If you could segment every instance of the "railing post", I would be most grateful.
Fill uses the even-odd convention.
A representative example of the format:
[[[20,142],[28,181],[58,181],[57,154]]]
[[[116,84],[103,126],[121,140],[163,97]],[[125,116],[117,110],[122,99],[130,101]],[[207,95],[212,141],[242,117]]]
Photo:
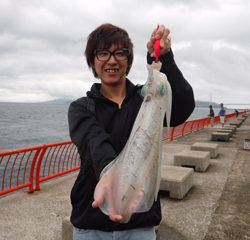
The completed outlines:
[[[194,132],[193,131],[193,126],[195,122],[195,121],[194,119],[190,129],[190,133]]]
[[[202,125],[202,119],[199,119],[198,123],[197,130],[200,130],[200,125]]]
[[[171,133],[171,135],[170,140],[173,141],[174,139],[174,133],[175,127],[173,127]]]
[[[211,121],[211,118],[207,117],[209,118],[206,118],[206,121],[204,123],[204,127],[210,125]]]
[[[217,123],[219,122],[219,116],[217,116],[214,118],[214,122]]]
[[[43,145],[42,148],[43,149],[39,157],[37,164],[36,172],[35,187],[35,191],[39,191],[40,189],[40,180],[39,182],[40,172],[41,164],[44,156],[47,149],[47,145]]]
[[[205,123],[207,119],[206,117],[203,121],[203,127],[202,128],[206,127],[205,126]]]
[[[32,162],[30,169],[29,180],[29,191],[27,192],[32,193],[34,192],[33,180],[34,182],[34,171],[36,163],[36,161],[38,157],[41,150],[41,148],[40,148],[38,149],[37,149],[33,159]]]
[[[206,125],[207,127],[210,123],[210,120],[212,119],[208,118],[207,117]],[[213,119],[214,121],[214,118]]]
[[[186,126],[188,123],[188,121],[186,121],[183,126],[182,131],[182,136],[186,135],[185,134],[185,130]]]
[[[206,126],[210,125],[211,123],[211,118],[207,118]],[[213,120],[214,122],[214,118],[213,116]]]

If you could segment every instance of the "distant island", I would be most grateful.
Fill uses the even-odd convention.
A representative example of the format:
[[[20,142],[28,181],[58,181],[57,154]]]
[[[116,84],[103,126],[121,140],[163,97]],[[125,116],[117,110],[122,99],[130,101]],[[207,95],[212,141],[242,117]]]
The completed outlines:
[[[41,102],[39,103],[44,103],[59,104],[69,104],[75,100],[71,99],[57,98],[59,99],[50,100],[50,101]]]
[[[1,102],[0,100],[0,103],[20,104],[26,103],[29,104],[66,104],[68,105],[76,99],[61,98],[57,98],[57,99],[47,101],[39,102]],[[196,103],[196,107],[200,107],[209,108],[207,107],[211,104],[214,108],[219,108],[220,106],[220,104],[215,102],[210,102],[206,101],[196,100],[195,103]]]

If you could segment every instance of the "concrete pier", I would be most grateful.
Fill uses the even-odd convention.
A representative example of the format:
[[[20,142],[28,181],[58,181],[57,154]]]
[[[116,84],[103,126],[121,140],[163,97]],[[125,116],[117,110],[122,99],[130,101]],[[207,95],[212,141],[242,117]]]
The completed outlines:
[[[232,130],[233,135],[236,131],[237,129],[237,127],[236,126],[226,125],[221,129],[229,130],[227,129]]]
[[[233,122],[229,124],[232,126],[236,126],[237,128],[241,126],[241,123],[239,122]]]
[[[160,190],[167,191],[169,192],[169,196],[172,198],[179,199],[183,199],[184,197],[191,188],[193,185],[193,174],[194,170],[190,168],[181,167],[175,166],[169,166],[163,165],[161,176]]]
[[[230,142],[216,142],[219,146],[219,156],[215,159],[211,159],[211,163],[206,172],[194,172],[193,179],[194,185],[185,197],[181,200],[174,200],[170,198],[168,194],[160,194],[161,200],[163,220],[158,230],[158,240],[173,240],[177,239],[182,240],[233,240],[250,239],[250,151],[242,149],[244,140],[250,138],[250,120],[248,117],[234,135]],[[69,175],[46,182],[41,185],[41,191],[30,194],[23,190],[17,192],[4,197],[0,199],[0,239],[7,240],[42,240],[46,239],[51,240],[62,240],[62,220],[66,218],[70,215],[71,208],[69,198],[70,191],[77,174],[69,174]],[[216,129],[208,127],[202,130],[178,139],[173,142],[164,142],[163,151],[163,156],[164,164],[168,166],[174,166],[174,154],[184,150],[190,149],[191,145],[196,142],[203,142],[212,143],[210,140],[210,134]]]
[[[177,166],[185,166],[194,167],[196,172],[197,171],[205,172],[210,163],[210,152],[208,151],[187,150],[184,150],[178,153],[175,153],[174,158],[174,165]]]
[[[216,131],[219,133],[229,133],[229,138],[231,138],[233,134],[233,130],[227,129],[220,129]]]
[[[191,146],[191,150],[204,151],[209,151],[210,153],[210,157],[212,158],[216,158],[218,154],[218,147],[219,145],[215,143],[209,143],[201,142],[197,142],[192,145]]]
[[[231,134],[230,133],[222,132],[212,132],[211,135],[211,140],[214,141],[221,141],[228,142],[230,138]]]

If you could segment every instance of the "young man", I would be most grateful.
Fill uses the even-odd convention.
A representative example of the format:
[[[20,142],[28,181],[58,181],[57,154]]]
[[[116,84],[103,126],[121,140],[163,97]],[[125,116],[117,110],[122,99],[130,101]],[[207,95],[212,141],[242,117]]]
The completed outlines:
[[[212,128],[214,125],[214,114],[215,116],[214,111],[212,105],[209,105],[209,112],[210,124]]]
[[[102,213],[98,207],[102,203],[104,191],[112,191],[112,176],[99,179],[102,169],[120,153],[128,139],[138,112],[143,101],[140,91],[142,86],[136,86],[126,78],[132,65],[133,59],[133,45],[126,31],[111,24],[103,24],[97,28],[89,35],[85,52],[87,62],[95,77],[100,79],[101,84],[95,83],[85,97],[76,100],[70,106],[68,115],[70,135],[73,142],[77,147],[81,160],[81,168],[71,192],[71,198],[72,208],[71,221],[74,227],[73,236],[74,240],[121,239],[138,239],[151,240],[155,239],[154,227],[161,222],[161,210],[159,197],[148,212],[134,214],[128,223],[120,223],[122,216],[114,215],[110,211],[109,216]],[[159,59],[162,63],[161,72],[166,73],[172,89],[172,107],[171,126],[176,126],[184,122],[194,110],[194,100],[192,88],[185,79],[175,63],[171,47],[168,29],[162,25],[154,30],[147,45],[148,52],[146,61],[150,64],[154,60],[153,45],[155,39],[159,39],[161,48]],[[94,198],[94,190],[97,185],[103,191]]]
[[[236,108],[235,111],[234,109],[236,118],[238,118],[239,112]]]
[[[226,111],[223,105],[223,103],[221,103],[220,106],[219,116],[220,118],[220,122],[222,126],[223,129],[225,123],[225,119]]]

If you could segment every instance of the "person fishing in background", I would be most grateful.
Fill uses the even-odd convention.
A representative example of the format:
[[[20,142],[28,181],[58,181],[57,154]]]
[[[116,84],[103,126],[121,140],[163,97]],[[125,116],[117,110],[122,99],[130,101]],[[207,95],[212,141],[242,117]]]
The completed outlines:
[[[159,196],[148,212],[134,213],[128,223],[120,223],[123,217],[109,212],[109,216],[105,215],[99,208],[103,200],[104,192],[108,192],[112,197],[112,175],[108,175],[104,178],[99,179],[101,173],[105,166],[115,159],[122,150],[126,143],[143,100],[141,93],[142,86],[135,85],[127,78],[133,62],[133,45],[127,32],[122,28],[109,24],[103,24],[95,29],[88,37],[85,53],[88,66],[92,69],[95,78],[100,79],[101,83],[94,83],[87,93],[87,97],[83,97],[71,103],[68,113],[69,130],[72,141],[76,146],[81,159],[80,171],[71,192],[71,201],[72,205],[71,222],[73,226],[73,240],[123,239],[134,240],[138,239],[151,240],[156,240],[154,226],[159,225],[162,218]],[[171,47],[170,30],[163,25],[159,25],[153,32],[147,44],[147,63],[151,64],[154,60],[154,43],[155,39],[160,39],[160,55],[159,59],[162,63],[161,72],[166,74],[172,90],[172,106],[170,126],[176,126],[185,122],[192,112],[195,106],[192,88],[176,65]],[[94,191],[97,186],[101,191],[94,199]]]
[[[225,109],[223,105],[223,103],[221,103],[220,106],[219,114],[220,120],[220,124],[221,122],[222,127],[224,127],[225,121],[226,110]]]
[[[239,113],[237,109],[234,110],[236,118],[238,118]]]
[[[214,115],[215,117],[214,111],[212,105],[209,105],[209,115],[208,115],[210,119],[210,124],[212,128],[214,125]]]

